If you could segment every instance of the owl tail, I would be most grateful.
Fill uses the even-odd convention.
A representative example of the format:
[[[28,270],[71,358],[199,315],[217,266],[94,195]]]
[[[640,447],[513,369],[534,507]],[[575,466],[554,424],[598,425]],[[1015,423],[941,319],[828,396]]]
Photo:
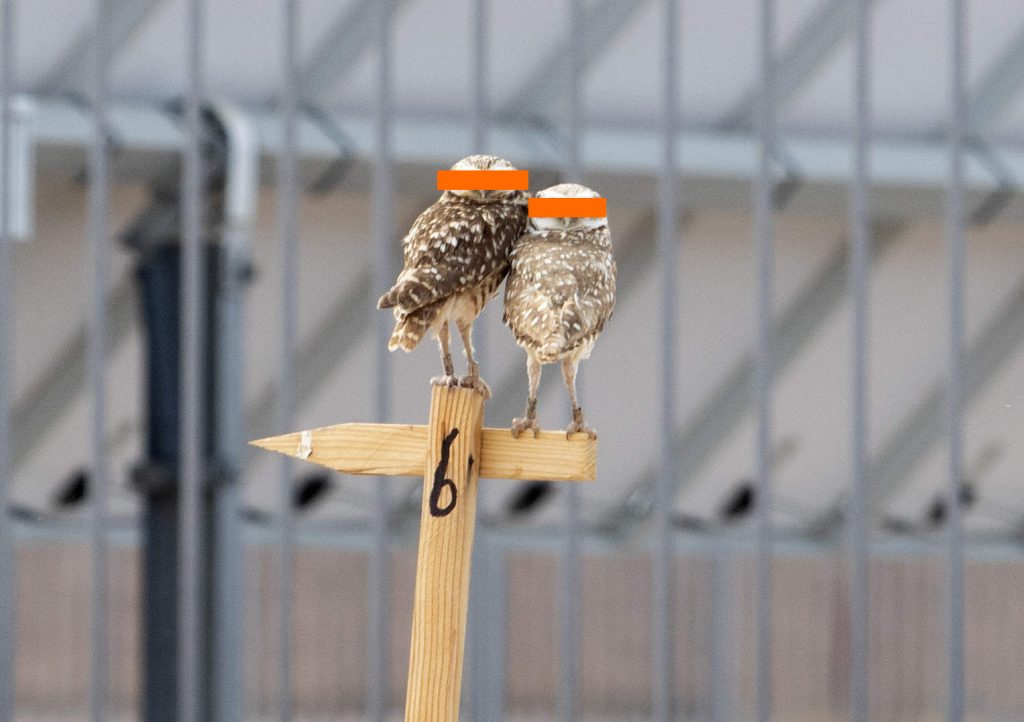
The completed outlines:
[[[407,315],[403,315],[397,322],[388,343],[389,352],[400,348],[407,352],[412,351],[420,342],[430,329],[437,315],[439,308],[435,303]]]
[[[557,356],[569,347],[582,334],[583,320],[575,298],[571,298],[563,304],[558,321],[545,337],[540,349],[541,355],[550,357]]]
[[[400,277],[399,282],[386,293],[379,298],[378,303],[378,309],[395,308],[401,309],[405,312],[411,312],[421,307],[435,297],[432,288],[422,282],[415,276],[410,276],[404,279]]]

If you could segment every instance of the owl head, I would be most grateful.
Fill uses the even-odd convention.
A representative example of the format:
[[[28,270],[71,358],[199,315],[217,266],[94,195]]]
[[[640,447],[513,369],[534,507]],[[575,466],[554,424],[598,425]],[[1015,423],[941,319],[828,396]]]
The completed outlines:
[[[451,170],[492,170],[497,171],[508,170],[512,171],[517,169],[505,159],[493,155],[477,154],[468,156],[460,160],[452,166]],[[498,200],[515,200],[525,205],[526,193],[522,191],[496,190],[454,190],[448,191],[461,197],[480,202],[490,202]]]
[[[608,226],[607,217],[530,217],[529,222],[529,231],[533,232],[582,230],[599,228]],[[535,197],[540,198],[597,198],[601,196],[589,187],[574,183],[562,183],[550,187],[538,192]]]

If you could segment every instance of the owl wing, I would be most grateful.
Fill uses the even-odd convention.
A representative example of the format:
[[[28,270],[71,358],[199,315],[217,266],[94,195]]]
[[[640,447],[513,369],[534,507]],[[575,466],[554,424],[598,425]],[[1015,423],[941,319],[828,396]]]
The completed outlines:
[[[519,241],[513,254],[512,265],[506,287],[504,319],[521,343],[554,352],[569,350],[581,342],[599,333],[613,313],[615,298],[615,263],[609,251],[591,245],[553,239],[549,237],[527,236]]]
[[[445,195],[418,217],[403,241],[404,267],[392,289],[382,296],[378,304],[380,308],[396,307],[396,314],[404,315],[472,288],[494,274],[506,272],[512,244],[521,233],[526,223],[525,209],[511,204],[478,205]]]

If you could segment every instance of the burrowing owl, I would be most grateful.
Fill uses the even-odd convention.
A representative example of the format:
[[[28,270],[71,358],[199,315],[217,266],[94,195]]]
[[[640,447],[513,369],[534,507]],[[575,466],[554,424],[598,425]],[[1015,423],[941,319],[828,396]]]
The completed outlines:
[[[576,396],[575,379],[579,362],[589,356],[596,340],[614,310],[616,265],[611,252],[611,240],[606,218],[554,218],[530,218],[527,233],[515,243],[505,293],[504,320],[514,333],[517,343],[526,350],[529,391],[525,418],[513,420],[512,432],[515,437],[529,428],[536,435],[539,431],[536,415],[536,395],[543,364],[561,361],[563,377],[572,403],[572,420],[565,433],[584,432],[595,438],[595,432],[586,425]],[[538,193],[537,198],[584,198],[599,197],[594,191],[581,185],[566,183],[554,186]]]
[[[511,248],[527,226],[527,194],[521,191],[456,190],[443,192],[438,200],[418,216],[403,241],[404,266],[394,286],[379,299],[378,308],[392,308],[396,323],[388,348],[412,351],[428,331],[434,331],[440,343],[444,374],[432,382],[476,388],[489,396],[489,390],[480,377],[471,339],[472,324],[485,305],[495,294],[508,270]],[[516,170],[507,160],[489,155],[473,155],[458,161],[451,170]],[[463,341],[468,363],[468,374],[461,379],[456,378],[449,348],[450,324],[455,325]]]

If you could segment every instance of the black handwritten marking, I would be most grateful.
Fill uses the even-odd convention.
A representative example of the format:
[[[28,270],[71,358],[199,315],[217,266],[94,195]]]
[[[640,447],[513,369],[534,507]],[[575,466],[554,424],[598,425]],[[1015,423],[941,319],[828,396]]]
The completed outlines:
[[[458,428],[453,428],[451,432],[443,439],[442,444],[440,461],[434,473],[434,480],[429,499],[429,509],[432,516],[437,517],[445,517],[453,511],[457,503],[457,487],[451,479],[445,478],[450,456],[450,447],[459,433]],[[444,508],[439,507],[440,492],[446,487],[450,487],[450,501]]]

